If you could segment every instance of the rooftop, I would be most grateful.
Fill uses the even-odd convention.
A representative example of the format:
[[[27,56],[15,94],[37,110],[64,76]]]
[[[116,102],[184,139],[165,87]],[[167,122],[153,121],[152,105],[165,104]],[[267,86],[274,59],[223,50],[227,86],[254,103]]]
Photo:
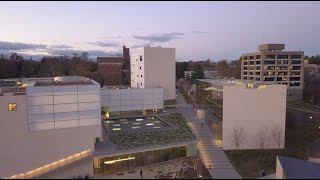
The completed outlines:
[[[254,86],[257,85],[278,85],[278,84],[271,82],[266,82],[247,80],[231,79],[198,79],[196,80],[200,81],[213,84],[215,85],[224,86],[233,86],[238,85],[238,86],[246,84],[253,84]]]
[[[320,164],[308,161],[297,159],[287,157],[279,156],[278,157],[279,161],[283,169],[285,175],[287,179],[320,179],[320,171],[319,173],[320,168]]]
[[[117,133],[109,134],[104,130],[105,135],[109,136],[110,141],[116,146],[118,147],[118,150],[124,150],[140,148],[145,148],[164,145],[180,143],[184,142],[195,141],[196,139],[195,135],[194,135],[182,116],[179,114],[170,115],[162,116],[157,117],[162,121],[162,124],[166,128],[146,128],[150,130],[146,130],[136,131],[136,130]],[[97,151],[100,151],[99,147],[103,148],[103,145],[97,145]],[[149,121],[160,121],[156,119],[153,119]],[[156,123],[154,123],[153,127],[156,127]],[[108,142],[100,142],[103,143],[109,143]],[[130,126],[131,128],[134,126]]]

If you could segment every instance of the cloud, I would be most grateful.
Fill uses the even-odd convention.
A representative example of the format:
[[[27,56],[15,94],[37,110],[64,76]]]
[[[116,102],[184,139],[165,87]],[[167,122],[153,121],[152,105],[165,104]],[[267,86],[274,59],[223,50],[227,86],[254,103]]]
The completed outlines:
[[[73,47],[71,46],[70,46],[62,44],[63,45],[51,45],[50,48],[59,49],[69,49]]]
[[[174,32],[170,33],[156,34],[145,36],[141,36],[135,35],[131,36],[136,39],[145,40],[151,42],[167,42],[177,38],[179,38],[179,36],[184,35],[184,33]]]
[[[198,31],[192,31],[193,34],[208,34],[208,32]]]
[[[42,49],[47,47],[46,45],[38,44],[31,44],[15,42],[8,42],[0,41],[0,50],[11,51],[28,50]]]
[[[98,41],[96,42],[89,42],[89,44],[93,44],[101,47],[118,47],[118,44],[114,42],[104,42]]]
[[[129,47],[133,49],[134,49],[142,47],[152,46],[153,44],[149,42],[149,43],[138,44],[131,46]]]
[[[69,49],[65,50],[59,49],[60,50],[56,49],[50,49],[49,51],[48,49],[48,54],[55,56],[66,55],[73,55],[71,54],[76,53],[80,54],[82,52],[88,52],[90,56],[111,56],[116,54],[120,54],[121,52],[116,51],[112,51],[108,52],[99,50],[79,50]]]

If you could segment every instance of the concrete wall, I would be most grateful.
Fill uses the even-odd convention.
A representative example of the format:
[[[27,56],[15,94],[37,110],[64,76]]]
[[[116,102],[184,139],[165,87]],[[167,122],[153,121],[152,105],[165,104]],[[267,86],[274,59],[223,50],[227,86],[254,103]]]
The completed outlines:
[[[138,87],[144,88],[145,86],[145,65],[144,61],[145,57],[144,52],[144,48],[138,48],[136,49],[130,49],[130,56],[131,74],[131,87],[139,88]],[[140,57],[141,55],[142,59]]]
[[[153,88],[162,87],[164,90],[164,100],[176,99],[175,89],[176,69],[176,64],[175,59],[176,55],[175,48],[146,47],[144,48],[145,78],[145,88]]]
[[[0,96],[0,142],[1,146],[0,151],[0,177],[8,177],[35,169],[80,152],[90,149],[93,151],[95,137],[101,137],[101,124],[93,126],[72,128],[51,130],[32,132],[28,132],[27,105],[27,95],[14,96],[11,94],[6,93],[5,96]],[[17,103],[17,111],[8,111],[8,103]]]
[[[267,148],[279,148],[274,142],[270,133],[274,127],[282,128],[283,138],[285,133],[286,100],[287,87],[284,85],[266,85],[264,89],[259,89],[245,88],[239,85],[227,85],[223,87],[223,149],[228,150],[236,148],[233,142],[233,129],[242,127],[247,135],[247,138],[244,144],[239,147],[239,149],[259,149],[257,142],[257,135],[259,130],[269,128]],[[284,142],[281,147],[283,148]]]
[[[143,89],[138,88],[134,88],[132,89],[101,89],[101,106],[104,107],[109,107],[109,112],[130,111],[140,110],[153,109],[163,109],[164,107],[163,94],[163,88]]]
[[[276,161],[276,179],[286,179],[283,169],[279,160],[277,156]]]

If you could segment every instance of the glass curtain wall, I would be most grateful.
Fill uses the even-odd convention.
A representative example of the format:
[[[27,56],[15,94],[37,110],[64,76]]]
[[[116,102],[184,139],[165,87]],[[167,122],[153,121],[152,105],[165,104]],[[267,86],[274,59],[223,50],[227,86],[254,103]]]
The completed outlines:
[[[94,161],[94,174],[111,174],[120,173],[126,171],[130,171],[137,167],[145,166],[153,164],[171,160],[186,157],[187,155],[187,149],[186,145],[184,146],[174,147],[170,148],[154,150],[129,154],[120,155],[100,158],[95,158]]]

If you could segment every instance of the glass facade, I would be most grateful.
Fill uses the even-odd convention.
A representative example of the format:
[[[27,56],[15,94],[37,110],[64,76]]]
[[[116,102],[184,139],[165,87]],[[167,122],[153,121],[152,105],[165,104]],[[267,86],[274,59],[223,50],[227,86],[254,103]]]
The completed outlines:
[[[182,146],[162,149],[157,149],[153,150],[122,155],[110,156],[99,158],[94,158],[93,164],[94,168],[94,174],[111,174],[120,173],[125,171],[129,171],[137,167],[145,166],[153,164],[171,160],[180,158],[187,157],[187,144]]]
[[[207,110],[211,110],[215,115],[219,117],[220,120],[222,120],[223,112],[223,86],[221,85],[212,84],[207,82],[200,81],[196,81],[196,103],[200,105],[206,109]]]

